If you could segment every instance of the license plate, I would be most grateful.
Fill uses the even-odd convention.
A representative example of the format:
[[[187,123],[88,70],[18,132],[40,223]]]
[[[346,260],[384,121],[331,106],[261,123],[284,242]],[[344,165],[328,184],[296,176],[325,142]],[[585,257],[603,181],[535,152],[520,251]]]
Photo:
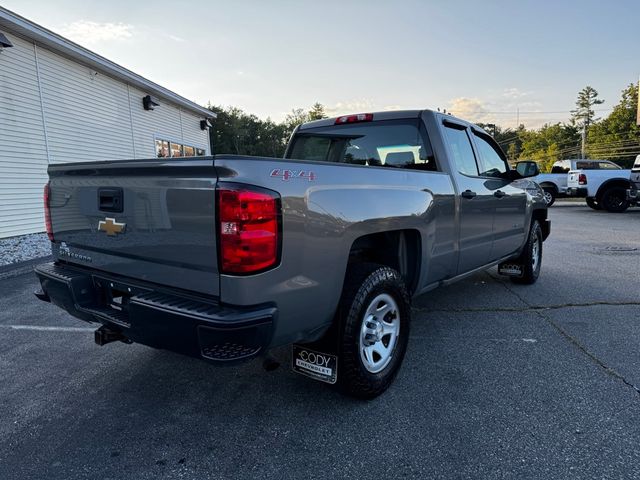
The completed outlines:
[[[335,384],[337,380],[337,356],[312,350],[303,346],[294,344],[292,347],[292,367],[293,371],[320,381],[332,384]]]
[[[508,263],[501,263],[498,268],[498,273],[502,275],[511,276],[521,277],[523,274],[523,270],[522,265],[518,264]]]

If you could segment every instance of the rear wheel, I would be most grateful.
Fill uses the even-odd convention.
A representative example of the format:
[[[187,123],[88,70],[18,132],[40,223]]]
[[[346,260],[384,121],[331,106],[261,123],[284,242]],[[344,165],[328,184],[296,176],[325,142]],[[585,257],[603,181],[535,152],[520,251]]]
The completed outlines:
[[[626,189],[622,187],[611,187],[602,194],[600,203],[608,212],[619,213],[626,211],[629,206],[629,204],[626,198]]]
[[[358,264],[349,268],[337,315],[341,325],[341,336],[339,344],[339,356],[338,387],[342,393],[362,399],[371,399],[381,394],[390,386],[401,366],[406,350],[409,336],[410,316],[410,302],[408,293],[402,277],[395,269],[375,264]]]
[[[532,284],[536,282],[539,276],[542,260],[542,250],[543,240],[541,227],[538,221],[534,220],[531,227],[529,237],[522,253],[517,262],[522,264],[523,274],[521,277],[510,277],[514,283],[525,284]]]
[[[557,192],[555,188],[551,187],[543,187],[544,195],[544,200],[547,206],[549,207],[553,205],[555,201],[557,196]]]
[[[586,204],[591,208],[595,210],[602,210],[602,206],[592,197],[587,197],[586,200]]]

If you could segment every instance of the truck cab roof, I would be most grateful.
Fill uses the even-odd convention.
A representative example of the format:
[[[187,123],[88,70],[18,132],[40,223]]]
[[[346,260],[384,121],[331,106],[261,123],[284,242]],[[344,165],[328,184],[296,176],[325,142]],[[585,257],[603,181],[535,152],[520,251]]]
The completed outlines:
[[[298,131],[321,127],[325,127],[335,125],[340,118],[356,115],[372,115],[372,121],[378,121],[404,119],[418,118],[425,113],[444,116],[456,122],[473,128],[484,133],[489,134],[485,130],[477,125],[449,114],[429,109],[415,109],[413,110],[402,110],[384,111],[361,113],[341,115],[336,117],[328,118],[307,122],[302,124],[298,127]]]

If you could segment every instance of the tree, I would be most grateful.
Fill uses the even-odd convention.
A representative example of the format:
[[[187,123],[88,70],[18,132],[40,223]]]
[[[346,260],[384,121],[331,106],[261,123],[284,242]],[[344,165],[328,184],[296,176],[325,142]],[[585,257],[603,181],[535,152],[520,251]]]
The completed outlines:
[[[324,105],[318,102],[316,102],[311,108],[307,116],[309,121],[313,120],[317,120],[327,118]]]
[[[635,158],[640,152],[640,128],[636,124],[636,117],[638,105],[638,84],[630,84],[622,91],[620,101],[613,109],[607,118],[593,125],[590,131],[587,150],[592,158],[609,159],[630,166]]]
[[[572,115],[572,121],[587,132],[588,132],[590,125],[597,121],[593,107],[604,103],[604,100],[598,98],[598,93],[592,86],[585,86],[578,94],[576,102],[576,109],[571,111]]]
[[[231,154],[281,157],[284,153],[288,139],[286,126],[282,123],[275,123],[269,118],[261,121],[257,116],[248,114],[236,107],[230,107],[226,108],[209,105],[208,108],[217,114],[213,129],[213,136],[214,150],[216,154]]]
[[[580,135],[576,126],[558,123],[555,124],[546,124],[538,130],[526,130],[523,128],[518,130],[518,134],[522,142],[520,157],[521,160],[533,160],[538,161],[541,171],[548,172],[555,161],[575,157],[579,152]]]
[[[296,127],[301,124],[310,121],[325,118],[327,118],[324,106],[317,101],[308,112],[302,108],[292,109],[290,113],[285,117],[284,124],[287,134],[287,138],[291,135]]]

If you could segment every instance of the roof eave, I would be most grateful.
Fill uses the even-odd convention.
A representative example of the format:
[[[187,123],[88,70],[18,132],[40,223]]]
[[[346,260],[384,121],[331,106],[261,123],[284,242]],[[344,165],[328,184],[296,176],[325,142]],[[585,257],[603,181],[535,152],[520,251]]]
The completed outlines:
[[[26,19],[0,6],[0,26],[33,40],[40,45],[73,60],[77,61],[137,88],[143,89],[146,93],[162,97],[179,106],[207,117],[217,117],[214,112],[183,97],[97,54],[49,30]]]

